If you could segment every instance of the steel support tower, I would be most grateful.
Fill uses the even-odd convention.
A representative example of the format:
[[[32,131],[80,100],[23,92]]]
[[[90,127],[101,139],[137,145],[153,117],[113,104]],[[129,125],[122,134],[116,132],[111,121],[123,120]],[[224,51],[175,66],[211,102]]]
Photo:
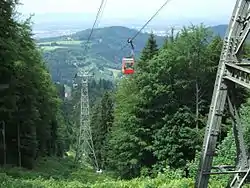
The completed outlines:
[[[89,105],[88,84],[88,80],[90,76],[85,72],[83,74],[81,71],[81,73],[77,75],[81,78],[81,82],[80,105],[80,124],[79,129],[76,156],[75,160],[77,161],[90,160],[90,161],[94,166],[99,171],[99,167],[95,153],[92,137],[92,134],[90,124]]]
[[[236,188],[241,187],[249,174],[250,168],[250,163],[243,137],[243,130],[237,110],[234,101],[235,92],[234,88],[236,83],[246,88],[250,89],[250,66],[250,61],[242,59],[240,59],[239,55],[243,44],[246,39],[250,29],[250,23],[249,19],[250,17],[249,0],[237,0],[235,5],[229,25],[225,36],[216,78],[207,124],[200,161],[199,169],[198,169],[195,187],[198,188],[207,188],[210,175],[215,174],[234,174],[233,180],[229,182],[228,187]],[[237,151],[236,162],[235,166],[226,166],[212,167],[213,156],[215,155],[216,144],[220,127],[225,104],[226,101],[228,101],[229,110],[232,117],[233,127]],[[220,169],[220,171],[212,171],[212,169]]]

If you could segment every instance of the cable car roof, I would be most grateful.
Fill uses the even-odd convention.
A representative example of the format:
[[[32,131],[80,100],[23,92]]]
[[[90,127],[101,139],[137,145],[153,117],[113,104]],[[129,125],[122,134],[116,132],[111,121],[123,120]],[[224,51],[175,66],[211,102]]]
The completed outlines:
[[[132,60],[130,59],[134,60],[134,58],[132,57],[123,57],[123,60]]]

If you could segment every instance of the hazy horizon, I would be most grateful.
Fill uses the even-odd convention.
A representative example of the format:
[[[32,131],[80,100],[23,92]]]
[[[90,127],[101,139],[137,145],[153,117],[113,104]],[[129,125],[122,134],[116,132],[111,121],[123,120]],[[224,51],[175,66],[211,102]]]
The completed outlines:
[[[92,0],[87,3],[81,0],[52,0],[35,1],[33,0],[20,0],[24,4],[17,9],[26,16],[33,13],[35,14],[32,20],[34,23],[34,29],[44,29],[47,27],[57,27],[70,25],[74,28],[79,28],[86,29],[91,27],[95,19],[96,14],[102,0]],[[196,24],[203,23],[206,25],[210,25],[227,24],[231,15],[235,2],[235,0],[223,0],[219,1],[215,0],[190,0],[187,2],[180,0],[171,0],[166,6],[151,22],[148,26],[163,28],[179,25],[186,25],[191,23]],[[165,1],[166,0],[156,0],[152,1],[138,0],[137,1],[131,0],[124,1],[120,0],[108,0],[100,18],[99,27],[116,26],[122,26],[129,27],[142,26]]]

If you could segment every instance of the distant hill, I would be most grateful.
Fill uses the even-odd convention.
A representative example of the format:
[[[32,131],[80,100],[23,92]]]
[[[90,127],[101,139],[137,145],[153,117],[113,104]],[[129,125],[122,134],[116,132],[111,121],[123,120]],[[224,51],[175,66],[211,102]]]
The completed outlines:
[[[219,25],[211,27],[210,28],[213,32],[214,34],[218,35],[223,38],[224,38],[228,25],[224,24],[220,25]]]
[[[89,53],[96,54],[98,54],[111,61],[114,61],[114,57],[117,56],[117,57],[121,57],[125,55],[129,55],[130,51],[130,47],[128,46],[121,51],[120,48],[124,45],[125,45],[128,38],[135,35],[137,32],[137,30],[124,27],[120,26],[111,26],[113,27],[108,27],[95,29],[92,35],[91,40],[91,47]],[[39,43],[44,42],[52,42],[69,40],[69,39],[73,41],[81,41],[80,45],[81,43],[82,47],[88,38],[91,31],[90,29],[86,29],[88,30],[81,31],[76,33],[69,36],[62,36],[58,37],[48,38],[39,39],[38,41]],[[135,52],[140,52],[143,48],[149,36],[149,34],[145,33],[140,33],[136,38],[134,41],[135,48]],[[164,38],[156,35],[156,39],[159,46],[163,45]]]
[[[89,45],[89,50],[87,54],[85,54],[84,47],[90,33],[90,29],[84,30],[71,35],[39,39],[36,43],[43,49],[44,58],[48,65],[50,71],[51,71],[53,80],[68,83],[71,81],[77,71],[73,64],[74,62],[82,64],[79,66],[90,71],[92,73],[94,73],[97,79],[102,78],[111,80],[120,75],[121,62],[121,58],[130,54],[130,47],[128,46],[121,51],[121,47],[125,45],[128,38],[136,34],[137,30],[119,26],[108,27],[95,29],[91,38]],[[134,41],[136,55],[138,58],[148,39],[149,34],[145,33],[140,33]],[[215,34],[224,37],[228,25],[218,25],[210,28]],[[156,36],[157,45],[161,46],[164,42],[165,38],[160,36]]]
[[[228,27],[228,25],[224,24],[220,25],[219,25],[211,27],[211,31],[212,30],[214,34],[218,35],[223,38],[224,38],[225,35]],[[246,40],[247,44],[248,43],[250,42],[250,36],[248,36]]]
[[[81,63],[81,67],[87,68],[91,72],[95,73],[96,78],[114,79],[120,73],[121,63],[121,59],[122,57],[130,55],[131,51],[130,46],[126,46],[122,51],[121,47],[127,44],[127,39],[137,33],[137,30],[131,29],[125,27],[115,26],[112,27],[108,27],[95,29],[91,38],[89,45],[89,49],[87,54],[85,54],[84,47],[90,33],[90,29],[78,32],[72,35],[48,38],[45,38],[37,40],[38,45],[43,49],[45,61],[48,62],[48,66],[51,72],[54,81],[62,81],[66,83],[70,81],[76,72],[76,68],[72,64],[75,62]],[[136,57],[139,57],[139,54],[144,47],[148,39],[149,34],[145,33],[141,33],[135,38],[134,42]],[[164,37],[156,36],[156,40],[159,46],[163,46],[162,45],[164,41]]]

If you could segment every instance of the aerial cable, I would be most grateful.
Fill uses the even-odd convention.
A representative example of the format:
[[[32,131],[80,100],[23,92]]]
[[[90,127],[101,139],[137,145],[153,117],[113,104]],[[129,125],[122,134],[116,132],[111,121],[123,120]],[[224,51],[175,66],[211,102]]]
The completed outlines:
[[[107,3],[107,0],[104,0],[103,7],[101,10],[101,12],[99,14],[99,21],[97,22],[97,26],[95,27],[99,27],[100,21],[101,17],[102,18],[105,7]]]
[[[171,0],[167,0],[155,13],[156,14],[152,14],[154,15],[143,25],[143,27],[131,38],[130,39],[132,42],[140,33],[154,18]],[[120,49],[122,50],[129,44],[125,44],[127,45],[125,45]]]
[[[89,36],[86,43],[85,44],[85,51],[87,48],[87,46],[93,33],[94,29],[100,15],[102,8],[104,4],[105,0],[102,0],[100,6],[96,15],[95,21],[94,22]]]
[[[91,31],[89,35],[86,44],[85,42],[84,52],[86,53],[88,48],[88,46],[87,48],[89,41],[90,43],[90,39],[93,33],[95,27],[99,18],[100,18],[100,13],[102,17],[102,15],[103,11],[106,4],[106,0],[102,0],[97,13],[96,16],[95,20],[92,26]],[[77,58],[75,58],[76,61],[77,62],[72,64],[77,67],[78,68],[79,68],[77,64],[79,64],[79,60],[78,62]]]
[[[93,24],[90,34],[88,38],[87,43],[89,42],[94,30],[94,28],[96,24],[102,9],[103,3],[104,5],[105,0],[102,0],[102,1],[97,13],[96,18]]]

